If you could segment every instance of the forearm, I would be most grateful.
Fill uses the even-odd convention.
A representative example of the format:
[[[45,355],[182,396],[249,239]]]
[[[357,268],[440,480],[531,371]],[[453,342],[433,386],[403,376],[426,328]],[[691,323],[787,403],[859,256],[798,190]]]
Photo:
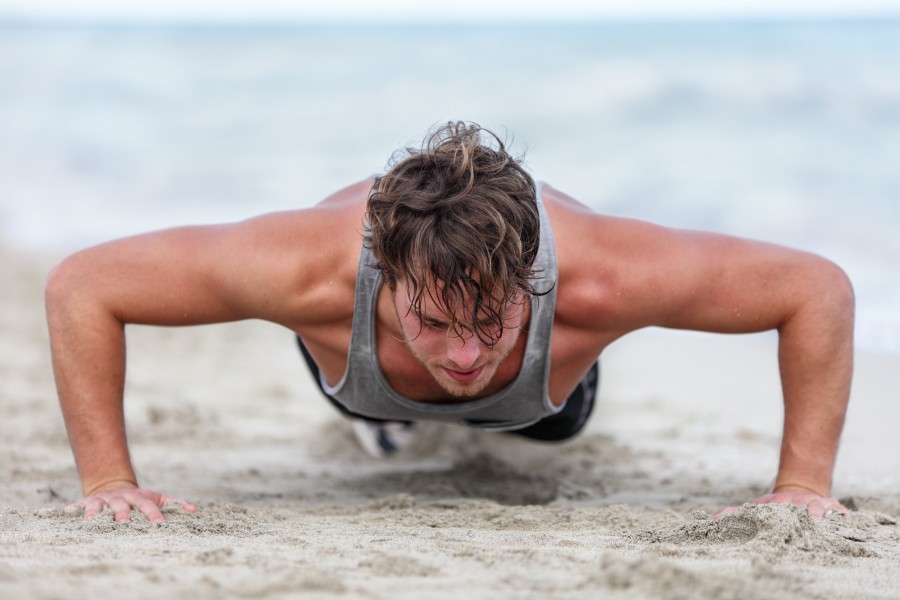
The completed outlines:
[[[853,362],[853,298],[849,283],[837,277],[835,282],[809,300],[780,327],[779,361],[784,394],[785,416],[779,470],[775,484],[776,490],[793,486],[809,490],[824,496],[830,495],[833,471],[849,399]]]
[[[51,277],[47,290],[47,313],[54,373],[60,403],[70,442],[85,495],[89,495],[114,483],[136,482],[128,450],[124,423],[123,396],[125,364],[125,345],[123,324],[90,294],[90,290],[73,278],[58,273]]]

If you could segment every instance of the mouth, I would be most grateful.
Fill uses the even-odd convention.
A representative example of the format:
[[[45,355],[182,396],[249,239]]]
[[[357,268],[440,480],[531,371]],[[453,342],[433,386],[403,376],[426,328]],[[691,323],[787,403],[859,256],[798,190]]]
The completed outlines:
[[[467,383],[473,381],[479,377],[486,366],[483,365],[475,369],[468,371],[461,371],[444,368],[445,372],[454,380],[461,383]]]

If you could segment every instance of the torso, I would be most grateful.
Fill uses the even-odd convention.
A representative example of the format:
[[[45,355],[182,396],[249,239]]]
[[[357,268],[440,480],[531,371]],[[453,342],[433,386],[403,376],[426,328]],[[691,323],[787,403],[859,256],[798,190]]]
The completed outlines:
[[[564,402],[606,345],[623,334],[612,330],[604,332],[580,326],[581,316],[595,297],[606,292],[579,285],[583,278],[578,268],[578,231],[571,235],[573,229],[577,230],[590,210],[547,185],[543,193],[543,201],[555,232],[559,269],[558,295],[552,337],[549,395],[555,405]],[[356,273],[362,237],[362,223],[371,182],[367,180],[346,188],[323,201],[318,208],[334,213],[335,223],[360,223],[358,228],[346,228],[329,237],[329,248],[323,248],[322,260],[331,267],[323,270],[322,301],[328,303],[335,317],[327,322],[292,327],[303,339],[328,382],[334,385],[345,372],[352,325]],[[388,288],[383,285],[377,302],[376,335],[379,362],[386,379],[398,393],[411,399],[426,402],[440,402],[448,400],[426,369],[417,362],[403,341]],[[519,373],[527,336],[522,335],[482,396],[490,395],[510,384]]]

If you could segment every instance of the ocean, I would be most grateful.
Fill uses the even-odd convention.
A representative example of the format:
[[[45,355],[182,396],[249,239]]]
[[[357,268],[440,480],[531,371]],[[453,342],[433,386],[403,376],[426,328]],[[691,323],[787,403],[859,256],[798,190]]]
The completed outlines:
[[[535,175],[604,213],[645,219],[670,226],[712,230],[794,246],[825,255],[842,265],[854,280],[858,301],[858,347],[900,353],[900,21],[825,21],[623,22],[524,24],[285,24],[255,25],[0,23],[0,237],[5,243],[61,253],[110,238],[172,225],[236,220],[263,212],[310,206],[337,188],[384,169],[395,148],[418,144],[430,126],[449,120],[473,120],[505,136]]]

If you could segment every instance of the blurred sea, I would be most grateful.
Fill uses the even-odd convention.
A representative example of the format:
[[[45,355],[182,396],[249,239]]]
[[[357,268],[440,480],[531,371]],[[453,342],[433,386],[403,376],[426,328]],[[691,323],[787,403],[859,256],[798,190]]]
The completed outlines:
[[[241,26],[0,23],[0,237],[8,243],[61,253],[104,239],[176,224],[240,219],[261,212],[308,206],[344,185],[383,169],[393,149],[418,142],[430,125],[450,119],[474,120],[507,136],[535,174],[602,212],[646,219],[673,226],[714,230],[791,245],[826,255],[841,264],[856,282],[860,347],[900,353],[900,21],[760,22],[653,22],[526,25],[267,25]]]

